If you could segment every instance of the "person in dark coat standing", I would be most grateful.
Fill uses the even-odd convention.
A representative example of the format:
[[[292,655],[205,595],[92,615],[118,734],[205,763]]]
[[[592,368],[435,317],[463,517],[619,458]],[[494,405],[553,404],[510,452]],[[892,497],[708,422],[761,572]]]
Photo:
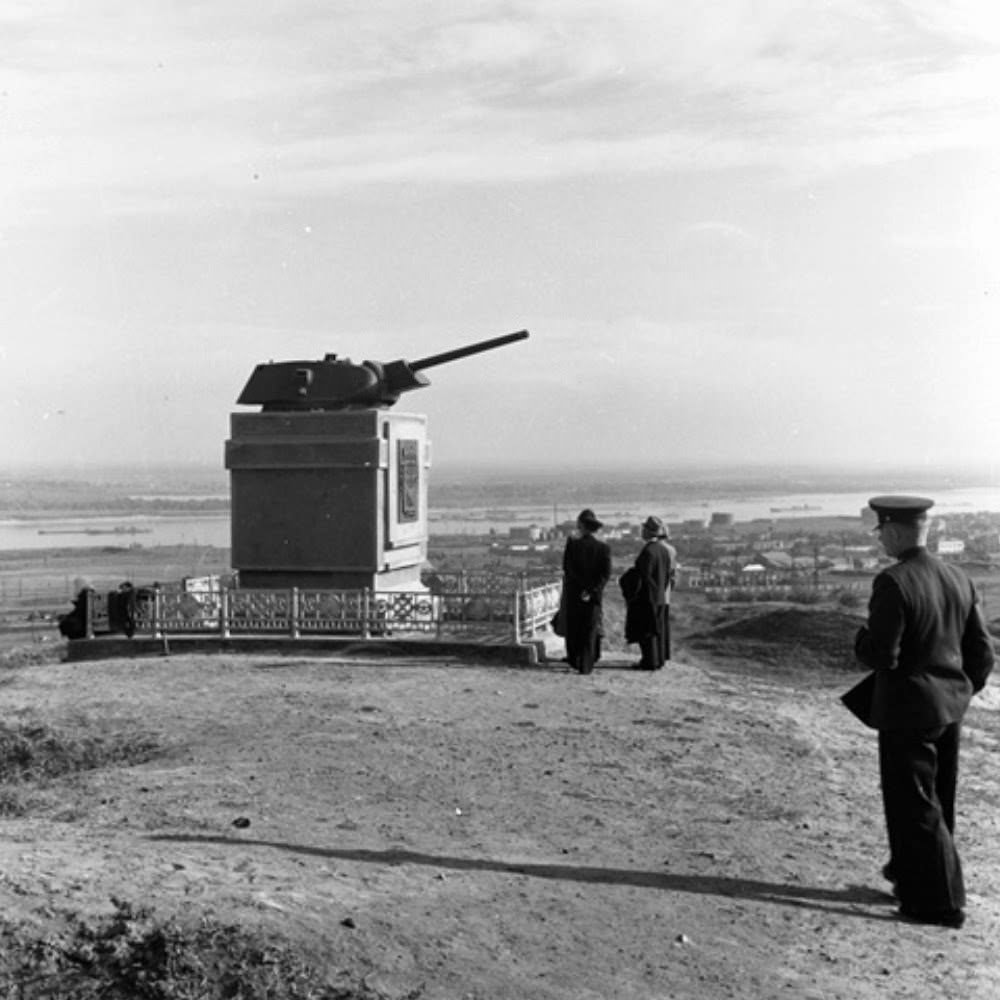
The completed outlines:
[[[563,559],[564,574],[562,599],[567,660],[574,669],[583,675],[591,673],[601,654],[603,592],[611,574],[611,553],[608,545],[596,537],[596,533],[603,526],[591,509],[584,509],[578,517],[576,534],[567,539]]]
[[[669,602],[676,571],[676,551],[667,541],[668,533],[662,519],[650,515],[642,525],[643,548],[639,553],[632,568],[625,574],[620,582],[626,599],[626,642],[638,642],[642,657],[635,668],[643,670],[659,670],[671,657]]]
[[[866,722],[878,731],[880,775],[890,856],[882,872],[893,884],[902,919],[957,928],[964,923],[965,890],[959,857],[954,843],[955,805],[961,722],[973,694],[982,690],[994,665],[994,648],[981,614],[974,585],[962,571],[927,552],[927,511],[934,501],[921,497],[879,496],[868,502],[878,516],[877,530],[886,553],[898,561],[874,578],[866,625],[856,634],[855,651],[859,661],[873,670]]]

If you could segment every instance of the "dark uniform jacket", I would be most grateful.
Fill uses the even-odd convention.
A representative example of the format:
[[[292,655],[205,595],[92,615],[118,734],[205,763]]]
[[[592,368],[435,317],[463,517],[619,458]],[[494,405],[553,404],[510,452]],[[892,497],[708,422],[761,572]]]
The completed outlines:
[[[973,694],[983,688],[994,663],[994,648],[981,614],[974,585],[962,571],[939,560],[921,546],[904,553],[898,562],[881,573],[874,579],[867,626],[859,630],[854,647],[858,660],[875,671],[869,724],[878,729],[930,729],[961,720]]]

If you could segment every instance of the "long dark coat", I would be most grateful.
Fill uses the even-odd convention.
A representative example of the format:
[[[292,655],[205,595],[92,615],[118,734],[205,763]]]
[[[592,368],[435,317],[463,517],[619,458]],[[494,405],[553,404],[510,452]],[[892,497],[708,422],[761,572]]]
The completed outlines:
[[[565,546],[563,560],[564,581],[562,598],[565,615],[565,635],[567,658],[574,667],[582,672],[589,672],[600,656],[600,641],[603,623],[602,611],[603,593],[611,574],[611,554],[609,546],[588,532],[578,537],[570,537]]]
[[[637,557],[634,566],[622,576],[620,583],[626,602],[625,638],[628,643],[639,642],[648,637],[660,635],[664,628],[662,610],[669,602],[669,593],[675,570],[674,548],[657,538],[647,541]]]

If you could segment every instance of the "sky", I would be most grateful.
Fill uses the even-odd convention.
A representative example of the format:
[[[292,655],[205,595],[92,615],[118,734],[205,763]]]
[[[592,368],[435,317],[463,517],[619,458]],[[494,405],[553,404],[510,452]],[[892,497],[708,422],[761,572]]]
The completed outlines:
[[[239,394],[257,363],[341,355],[357,361],[413,359],[524,328],[529,340],[429,371],[431,386],[405,396],[396,409],[427,414],[435,462],[450,468],[494,463],[609,468],[636,464],[652,472],[692,464],[982,465],[1000,472],[1000,9],[994,0],[615,0],[298,0],[129,3],[112,0],[6,0],[0,12],[0,302],[0,469],[41,463],[82,469],[110,462],[219,464]]]

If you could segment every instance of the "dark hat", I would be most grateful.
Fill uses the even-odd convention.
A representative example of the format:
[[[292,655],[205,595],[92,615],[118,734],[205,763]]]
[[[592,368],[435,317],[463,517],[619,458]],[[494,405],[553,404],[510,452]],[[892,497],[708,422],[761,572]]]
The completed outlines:
[[[577,519],[577,523],[589,531],[596,531],[603,527],[603,523],[598,520],[593,510],[588,508],[581,511]]]
[[[888,523],[898,523],[912,525],[918,524],[926,520],[926,512],[935,502],[931,499],[916,496],[896,495],[875,496],[869,500],[869,505],[878,516],[878,526]]]
[[[643,530],[658,538],[662,538],[667,537],[667,531],[663,521],[660,518],[650,515],[642,525]]]

